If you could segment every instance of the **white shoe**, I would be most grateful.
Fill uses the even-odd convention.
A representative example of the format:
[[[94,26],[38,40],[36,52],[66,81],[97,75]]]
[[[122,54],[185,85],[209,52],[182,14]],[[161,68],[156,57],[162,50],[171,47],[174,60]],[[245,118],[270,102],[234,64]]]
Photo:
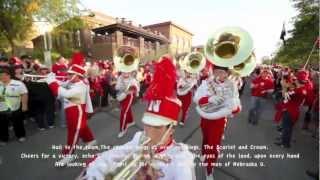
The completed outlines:
[[[129,123],[127,126],[128,128],[135,125],[135,122],[131,122],[133,123]]]
[[[7,142],[0,141],[0,148],[2,145],[2,147],[7,145]]]
[[[95,140],[93,140],[87,143],[86,144],[87,147],[92,147],[96,145],[97,145],[97,141]]]
[[[49,126],[49,129],[51,129],[55,128],[55,126]]]
[[[61,167],[65,166],[69,163],[75,160],[75,157],[73,156],[68,156],[64,158],[57,162],[56,163],[57,165]]]
[[[180,127],[181,126],[182,126],[186,125],[182,122],[179,122]]]
[[[122,138],[126,133],[126,130],[123,130],[125,131],[121,131],[118,135],[118,138]]]
[[[213,174],[209,175],[206,175],[206,180],[214,180]]]
[[[24,137],[22,137],[17,140],[20,142],[25,142],[26,140],[26,138]]]

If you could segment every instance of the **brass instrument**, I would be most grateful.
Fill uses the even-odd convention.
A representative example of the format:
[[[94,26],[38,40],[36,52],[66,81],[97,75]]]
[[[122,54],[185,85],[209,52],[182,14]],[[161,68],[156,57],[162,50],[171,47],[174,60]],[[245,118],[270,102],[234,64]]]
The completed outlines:
[[[213,104],[209,102],[206,104],[204,104],[201,106],[200,107],[203,112],[209,113],[216,112],[222,109],[222,108],[226,105],[222,102],[218,104]],[[217,86],[216,84],[215,86],[214,80],[210,80],[212,81],[209,81],[207,85],[208,85],[208,91],[211,97],[212,96],[218,96],[224,98],[225,94],[223,89],[216,88]]]
[[[120,162],[120,165],[124,165],[126,166],[121,166],[116,169],[113,173],[108,174],[105,178],[107,180],[119,180],[130,179],[134,177],[137,173],[147,162],[146,163],[147,159],[145,158],[144,151],[144,147],[145,147],[150,143],[151,139],[143,134],[141,138],[140,139],[141,144],[139,149],[138,152],[137,152],[130,154],[126,157]]]
[[[254,69],[256,65],[255,57],[253,51],[253,41],[249,33],[242,29],[238,27],[226,27],[220,29],[214,33],[214,35],[209,38],[206,44],[204,49],[205,51],[205,55],[209,61],[215,65],[223,67],[227,67],[235,74],[239,76],[246,76],[250,74]]]
[[[143,167],[149,166],[156,171],[157,171],[161,174],[158,167],[157,168],[154,162],[155,160],[159,160],[167,163],[171,161],[168,157],[161,155],[161,157],[158,156],[154,154],[155,148],[150,148],[149,143],[151,142],[151,138],[147,137],[144,132],[141,136],[139,141],[140,141],[139,145],[138,150],[132,153],[127,156],[120,162],[120,166],[116,168],[112,173],[108,173],[105,177],[105,180],[124,180],[131,179],[136,176]],[[156,146],[163,144],[163,141],[170,135],[169,133],[173,126],[173,124],[170,124],[169,127],[164,134],[159,142]],[[85,176],[85,170],[83,170],[77,179],[79,180],[83,180]]]
[[[238,65],[234,66],[233,67],[231,70],[232,73],[241,77],[248,76],[253,72],[255,68],[257,63],[256,62],[256,58],[254,53],[252,51],[252,54],[242,63]]]
[[[204,56],[199,52],[193,52],[188,54],[183,58],[181,58],[179,62],[181,70],[183,71],[184,70],[192,76],[195,76],[195,81],[191,83],[189,82],[184,82],[183,84],[179,84],[179,81],[178,83],[178,87],[177,91],[178,95],[184,95],[188,93],[194,86],[197,82],[196,79],[196,75],[204,68],[206,64],[206,60]]]
[[[26,81],[39,82],[45,82],[45,81],[48,76],[46,75],[39,75],[27,74],[23,74],[22,77],[22,81]],[[54,76],[57,78],[65,79],[68,77],[62,76]]]
[[[128,46],[121,46],[116,50],[115,54],[114,59],[113,57],[115,68],[118,70],[116,71],[125,72],[130,72],[134,71],[138,69],[139,63],[138,53],[136,49],[132,47]]]
[[[195,74],[199,73],[205,66],[206,64],[206,60],[204,56],[199,52],[191,52],[183,58],[183,63],[181,63],[185,66],[183,66],[184,70],[185,70],[190,73]]]

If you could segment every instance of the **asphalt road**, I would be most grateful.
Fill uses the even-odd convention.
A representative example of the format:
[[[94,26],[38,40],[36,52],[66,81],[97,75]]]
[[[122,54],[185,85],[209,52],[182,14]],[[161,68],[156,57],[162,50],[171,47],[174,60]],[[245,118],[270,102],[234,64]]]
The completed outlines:
[[[302,131],[301,128],[302,116],[294,130],[292,147],[289,149],[284,149],[274,145],[275,139],[278,135],[276,128],[272,121],[274,113],[273,104],[271,98],[265,102],[263,111],[258,126],[252,126],[247,123],[247,113],[249,106],[249,91],[246,89],[242,99],[243,110],[240,114],[229,120],[226,129],[223,143],[224,147],[229,148],[221,151],[223,157],[218,161],[222,164],[221,168],[216,166],[214,176],[216,180],[231,180],[235,179],[248,180],[310,180],[305,173],[306,169],[314,170],[318,169],[319,164],[318,141],[311,137],[311,133]],[[55,160],[52,156],[53,154],[57,155],[60,151],[52,148],[52,145],[63,145],[66,141],[66,129],[58,127],[44,131],[38,131],[34,122],[30,122],[26,125],[28,137],[26,142],[20,143],[13,137],[7,146],[0,148],[0,180],[39,180],[74,179],[78,176],[82,169],[81,167],[66,167],[62,168],[54,167]],[[117,138],[119,126],[119,111],[116,107],[116,104],[103,109],[94,115],[89,122],[89,125],[92,129],[99,145],[117,145],[125,143],[132,138],[134,133],[143,129],[141,118],[144,111],[145,107],[139,100],[133,107],[136,125],[130,128],[126,136],[120,139]],[[183,142],[192,145],[201,145],[201,131],[199,127],[200,119],[194,108],[191,108],[185,126],[176,128],[175,136],[176,142]],[[84,154],[94,154],[101,151],[94,150],[84,151],[77,150],[76,154],[80,157]],[[204,179],[203,168],[196,167],[197,179]],[[246,163],[252,163],[241,167],[239,162]],[[247,167],[255,164],[256,162],[259,167]],[[227,161],[231,162],[230,166],[226,167]],[[79,159],[78,162],[84,162],[86,159]],[[247,149],[238,150],[240,146]],[[260,162],[264,162],[261,168]],[[45,158],[47,154],[51,157]],[[287,158],[288,154],[291,158]]]

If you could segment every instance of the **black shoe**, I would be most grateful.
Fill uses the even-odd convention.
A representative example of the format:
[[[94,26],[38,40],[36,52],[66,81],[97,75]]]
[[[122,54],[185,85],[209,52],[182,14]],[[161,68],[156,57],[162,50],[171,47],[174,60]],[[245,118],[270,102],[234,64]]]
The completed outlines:
[[[281,127],[277,127],[277,131],[281,132],[283,128]]]
[[[276,137],[275,140],[280,141],[281,141],[282,138],[280,137]]]
[[[253,124],[251,125],[257,126],[259,124],[257,123],[259,122],[255,121],[251,123]]]
[[[315,180],[319,180],[319,173],[318,172],[314,172],[309,170],[307,170],[306,173],[308,176],[314,178]]]
[[[280,142],[275,142],[274,144],[281,147],[282,148],[290,148],[291,146],[290,145],[286,145]]]
[[[286,145],[284,144],[280,146],[283,148],[287,148],[287,149],[292,147],[290,145]]]
[[[275,142],[274,144],[278,146],[281,146],[283,144],[280,142]]]

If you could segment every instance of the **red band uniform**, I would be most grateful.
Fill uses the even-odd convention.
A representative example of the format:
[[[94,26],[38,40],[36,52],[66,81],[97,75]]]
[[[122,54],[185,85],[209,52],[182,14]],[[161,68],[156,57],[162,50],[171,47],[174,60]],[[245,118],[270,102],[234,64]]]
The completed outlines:
[[[120,133],[118,137],[121,137],[126,133],[128,126],[134,124],[134,121],[131,107],[133,102],[134,98],[139,95],[139,84],[137,80],[133,77],[132,77],[130,73],[123,73],[118,77],[117,82],[115,88],[118,92],[117,95],[117,99],[120,103],[121,112],[120,113]]]
[[[197,105],[196,110],[200,114],[201,118],[201,128],[203,137],[202,144],[202,155],[205,155],[205,162],[207,166],[207,176],[211,175],[213,171],[213,165],[217,160],[219,152],[217,146],[221,144],[221,140],[223,135],[228,116],[232,115],[232,113],[240,109],[240,103],[237,86],[234,82],[228,79],[224,81],[216,80],[218,79],[210,77],[206,80],[203,80],[201,84],[197,90],[194,96],[194,101]],[[203,105],[208,105],[212,105],[212,109],[208,108],[206,111]],[[208,145],[211,148],[207,148]]]
[[[181,73],[177,83],[177,92],[178,98],[182,103],[182,117],[180,123],[182,125],[184,125],[190,105],[191,105],[194,87],[197,85],[197,79],[198,79],[196,74],[191,74],[184,71]]]
[[[68,129],[67,138],[67,146],[63,150],[63,155],[69,155],[74,152],[74,148],[80,138],[89,145],[95,143],[94,137],[87,123],[87,113],[93,113],[92,107],[91,100],[89,93],[89,85],[82,80],[80,80],[77,82],[67,82],[65,87],[59,85],[58,81],[56,81],[54,76],[49,75],[47,82],[49,85],[49,87],[55,96],[62,97],[64,98],[64,106],[67,123],[67,131]],[[74,64],[69,69],[68,73],[74,76],[78,76],[83,77],[85,70],[83,67],[76,64]],[[64,164],[64,165],[74,159],[67,157],[59,161]]]

